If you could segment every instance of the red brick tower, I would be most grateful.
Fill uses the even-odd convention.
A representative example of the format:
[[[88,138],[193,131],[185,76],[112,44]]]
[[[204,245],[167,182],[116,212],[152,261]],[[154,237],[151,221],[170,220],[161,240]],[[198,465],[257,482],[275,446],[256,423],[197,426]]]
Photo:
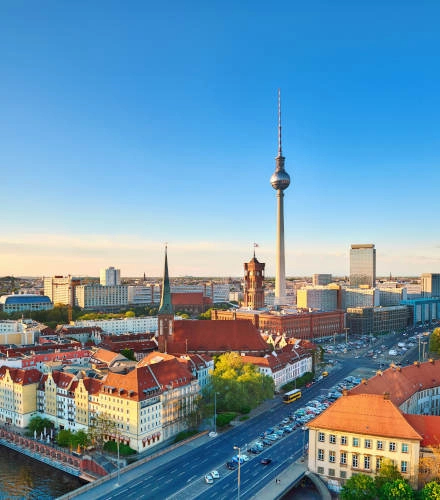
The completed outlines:
[[[265,263],[260,263],[256,258],[254,248],[254,255],[250,262],[244,264],[245,274],[244,306],[253,309],[259,309],[264,307],[264,275]]]

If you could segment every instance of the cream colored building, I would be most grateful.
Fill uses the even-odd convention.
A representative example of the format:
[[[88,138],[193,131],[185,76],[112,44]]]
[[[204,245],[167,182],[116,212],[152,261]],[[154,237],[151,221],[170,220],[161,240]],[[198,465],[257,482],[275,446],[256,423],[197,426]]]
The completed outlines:
[[[32,416],[37,414],[36,390],[40,380],[41,374],[38,370],[32,369],[25,370],[5,367],[0,367],[0,423],[12,424],[12,425],[23,428],[27,426]]]
[[[341,485],[355,473],[362,473],[374,475],[379,472],[383,460],[388,459],[394,463],[403,477],[409,481],[413,487],[417,487],[418,479],[418,465],[421,437],[406,420],[400,411],[387,397],[367,394],[353,395],[346,393],[322,414],[309,423],[309,457],[308,464],[309,470],[329,480],[338,481]]]

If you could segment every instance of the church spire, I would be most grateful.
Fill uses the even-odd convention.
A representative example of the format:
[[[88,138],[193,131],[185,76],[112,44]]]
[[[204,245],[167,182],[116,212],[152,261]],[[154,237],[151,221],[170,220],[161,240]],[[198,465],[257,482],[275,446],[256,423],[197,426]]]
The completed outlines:
[[[167,250],[167,246],[165,246],[165,259],[163,279],[161,294],[161,299],[159,308],[158,315],[173,315],[173,310],[171,296],[170,285],[168,271]]]

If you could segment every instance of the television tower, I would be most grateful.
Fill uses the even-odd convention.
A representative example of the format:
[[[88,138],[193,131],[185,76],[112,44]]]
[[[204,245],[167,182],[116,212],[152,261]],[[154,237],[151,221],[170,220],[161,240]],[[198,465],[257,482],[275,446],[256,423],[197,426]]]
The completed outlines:
[[[281,114],[281,99],[280,90],[278,90],[278,154],[275,159],[276,163],[275,171],[270,178],[270,182],[272,186],[277,192],[277,227],[276,250],[276,265],[275,288],[275,306],[286,304],[285,264],[284,229],[284,190],[288,188],[290,184],[290,177],[284,168],[285,158],[282,154]]]

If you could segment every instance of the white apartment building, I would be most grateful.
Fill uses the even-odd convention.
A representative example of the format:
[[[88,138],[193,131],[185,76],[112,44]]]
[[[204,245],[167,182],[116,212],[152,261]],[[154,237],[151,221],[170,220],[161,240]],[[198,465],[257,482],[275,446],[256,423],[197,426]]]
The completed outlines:
[[[382,287],[379,289],[380,299],[379,297],[380,302],[380,306],[392,306],[399,305],[402,300],[407,300],[407,288],[400,288]]]
[[[129,333],[135,333],[156,332],[158,327],[158,317],[148,316],[146,317],[120,318],[116,319],[100,320],[83,320],[74,322],[74,327],[99,327],[105,333],[119,335]]]
[[[67,305],[68,304],[74,305],[74,294],[75,286],[80,285],[80,279],[69,275],[66,277],[61,276],[47,277],[43,277],[44,294],[49,297],[51,301],[54,305],[59,304]]]
[[[337,309],[337,296],[338,292],[336,289],[332,289],[325,286],[318,286],[309,286],[302,288],[297,291],[297,308],[318,310],[324,312],[333,311]]]
[[[108,286],[104,286],[96,284],[90,284],[86,285],[80,285],[75,288],[76,301],[76,305],[84,309],[108,309],[124,307],[128,306],[128,287],[124,285]]]
[[[116,269],[113,267],[108,267],[110,268],[101,269],[100,272],[100,284],[104,286],[116,286],[121,284],[120,273],[120,269]]]

